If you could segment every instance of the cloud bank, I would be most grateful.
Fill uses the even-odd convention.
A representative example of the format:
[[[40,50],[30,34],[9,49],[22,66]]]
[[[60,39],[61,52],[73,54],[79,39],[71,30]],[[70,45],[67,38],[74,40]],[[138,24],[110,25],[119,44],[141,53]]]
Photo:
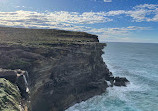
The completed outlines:
[[[131,32],[137,30],[150,30],[150,28],[148,27],[141,27],[133,26],[118,28],[117,27],[113,28],[95,28],[91,26],[88,27],[87,25],[92,25],[100,23],[105,23],[115,21],[117,18],[117,16],[122,16],[126,17],[127,16],[131,18],[131,22],[158,22],[158,5],[150,4],[142,4],[144,5],[139,5],[134,7],[130,10],[117,10],[106,12],[83,12],[85,13],[71,12],[62,11],[48,12],[48,11],[41,13],[42,12],[30,11],[25,11],[21,10],[13,12],[0,12],[0,25],[3,26],[13,26],[17,27],[36,28],[52,28],[68,30],[81,31],[89,32],[94,34],[98,34],[102,36],[110,37],[114,37],[118,35],[123,35],[121,36],[127,35]],[[107,0],[105,1],[109,1],[111,0]]]
[[[42,13],[30,11],[26,11],[20,10],[21,11],[9,12],[0,12],[0,25],[13,26],[21,26],[31,28],[31,27],[44,28],[49,28],[72,27],[75,25],[79,24],[81,25],[88,24],[103,23],[112,21],[112,19],[105,17],[102,12],[95,13],[93,12],[85,12],[81,14],[80,14],[76,12],[68,12],[64,11],[56,12],[48,12]]]
[[[85,13],[71,12],[62,11],[54,12],[49,12],[47,11],[42,13],[33,11],[23,11],[23,10],[12,12],[0,12],[0,25],[13,26],[35,27],[44,28],[53,28],[59,26],[71,27],[75,25],[77,26],[78,25],[80,26],[86,24],[93,24],[110,22],[115,21],[116,17],[121,15],[128,16],[132,18],[132,21],[130,22],[144,22],[142,21],[149,22],[158,22],[158,5],[150,4],[146,4],[142,5],[134,6],[132,10],[118,10],[106,12],[83,12]],[[115,19],[113,18],[115,15]]]

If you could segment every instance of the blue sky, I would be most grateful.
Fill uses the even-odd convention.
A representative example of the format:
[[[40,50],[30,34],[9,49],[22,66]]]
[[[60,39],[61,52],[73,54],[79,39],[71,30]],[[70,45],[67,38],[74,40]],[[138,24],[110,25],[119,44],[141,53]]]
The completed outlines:
[[[0,26],[22,27],[31,28],[46,28],[53,29],[51,28],[78,31],[82,31],[90,33],[99,35],[100,42],[147,42],[158,43],[158,0],[0,0]]]

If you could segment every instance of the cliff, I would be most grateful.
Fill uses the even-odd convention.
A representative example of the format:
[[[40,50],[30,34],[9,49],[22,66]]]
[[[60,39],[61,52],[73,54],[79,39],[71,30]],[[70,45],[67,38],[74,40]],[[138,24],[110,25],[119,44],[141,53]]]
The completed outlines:
[[[83,32],[75,32],[59,30],[51,29],[33,29],[11,28],[7,28],[1,27],[0,30],[0,68],[9,69],[20,69],[24,70],[28,72],[28,85],[30,92],[29,96],[22,93],[22,96],[31,103],[28,106],[30,111],[62,111],[78,102],[85,100],[96,95],[100,94],[104,92],[108,86],[106,81],[114,80],[114,78],[103,61],[101,55],[103,54],[102,49],[107,44],[99,43],[97,35],[93,35]]]

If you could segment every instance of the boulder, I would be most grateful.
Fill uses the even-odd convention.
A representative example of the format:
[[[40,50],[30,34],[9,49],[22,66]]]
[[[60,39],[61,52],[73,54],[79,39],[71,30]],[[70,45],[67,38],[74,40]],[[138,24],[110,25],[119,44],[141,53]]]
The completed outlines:
[[[117,86],[126,86],[129,81],[130,80],[126,80],[128,79],[124,77],[115,77],[114,81],[114,85]]]

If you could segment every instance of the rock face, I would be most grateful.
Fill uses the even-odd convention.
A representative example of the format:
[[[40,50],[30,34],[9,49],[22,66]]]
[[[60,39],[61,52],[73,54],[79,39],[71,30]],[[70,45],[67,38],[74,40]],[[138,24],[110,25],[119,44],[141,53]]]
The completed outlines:
[[[101,57],[103,45],[95,43],[93,44],[82,44],[70,46],[68,47],[64,50],[52,51],[53,54],[53,52],[57,52],[60,57],[56,57],[59,59],[52,58],[48,61],[43,62],[35,72],[34,74],[39,74],[36,80],[42,79],[39,81],[42,83],[35,82],[35,84],[33,94],[31,99],[33,107],[33,111],[62,111],[72,105],[83,100],[85,100],[95,95],[103,93],[108,86],[105,80],[109,73],[109,71],[105,66],[104,62],[103,62]]]
[[[63,111],[70,106],[74,105],[75,103],[80,102],[96,95],[100,94],[104,92],[108,86],[106,81],[110,81],[113,82],[113,78],[112,74],[108,69],[103,60],[101,56],[103,54],[102,49],[107,44],[99,43],[98,41],[98,37],[94,35],[89,34],[82,32],[74,32],[58,30],[27,29],[7,28],[0,28],[0,37],[1,41],[0,46],[0,67],[8,69],[19,69],[26,70],[29,75],[29,80],[28,85],[30,89],[30,100],[31,102],[29,106],[29,111]]]

